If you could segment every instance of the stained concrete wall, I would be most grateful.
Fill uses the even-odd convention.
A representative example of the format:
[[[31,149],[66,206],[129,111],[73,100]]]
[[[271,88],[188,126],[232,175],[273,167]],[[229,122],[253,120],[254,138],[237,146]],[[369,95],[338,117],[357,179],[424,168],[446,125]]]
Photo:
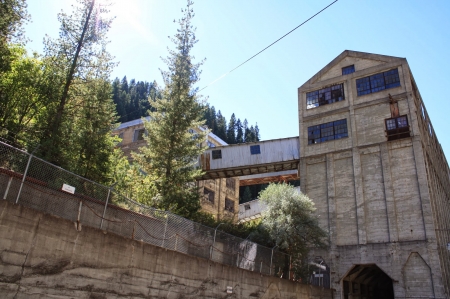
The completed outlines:
[[[197,258],[129,239],[97,229],[84,227],[78,232],[72,222],[4,201],[0,201],[0,297],[20,299],[55,298],[171,298],[175,299],[188,298],[319,298],[327,299],[332,298],[330,291],[259,274]],[[227,293],[227,287],[232,287],[232,293]]]
[[[315,203],[321,226],[329,232],[330,250],[313,252],[317,256],[321,256],[331,268],[332,287],[336,289],[336,298],[343,298],[343,280],[354,265],[375,264],[392,279],[396,299],[413,297],[448,298],[450,285],[450,256],[446,246],[450,241],[450,173],[447,162],[433,131],[431,124],[410,71],[406,59],[349,51],[345,51],[299,88],[300,162],[301,188]],[[357,97],[356,79],[393,69],[398,69],[401,86]],[[308,145],[308,127],[347,118],[348,138]],[[385,119],[391,117],[389,102],[390,94],[397,101],[400,115],[407,115],[412,137],[388,142],[385,133]],[[345,100],[311,109],[306,109],[306,93],[323,88],[333,84],[344,84]],[[342,76],[341,68],[354,64],[356,72]]]

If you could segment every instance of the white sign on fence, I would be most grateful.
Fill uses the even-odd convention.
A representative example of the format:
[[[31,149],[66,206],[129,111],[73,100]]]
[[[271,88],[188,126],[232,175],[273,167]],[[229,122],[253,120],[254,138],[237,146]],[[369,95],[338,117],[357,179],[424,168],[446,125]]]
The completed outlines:
[[[318,277],[323,277],[323,274],[316,274],[313,276]]]
[[[233,293],[233,288],[231,286],[227,286],[227,293]]]
[[[63,184],[62,189],[63,191],[73,194],[75,193],[75,187],[65,184]]]

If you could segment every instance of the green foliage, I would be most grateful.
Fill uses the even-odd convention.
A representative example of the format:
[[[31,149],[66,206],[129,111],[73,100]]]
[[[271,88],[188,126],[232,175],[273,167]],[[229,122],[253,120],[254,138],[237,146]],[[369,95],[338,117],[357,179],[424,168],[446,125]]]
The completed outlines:
[[[156,110],[149,113],[151,120],[144,122],[147,133],[146,139],[148,146],[140,149],[140,153],[134,154],[135,159],[142,171],[154,178],[154,185],[158,192],[159,200],[155,202],[157,208],[168,210],[185,217],[192,218],[200,208],[199,194],[194,180],[201,175],[201,170],[195,168],[198,156],[206,149],[199,145],[204,143],[207,132],[197,132],[192,130],[204,124],[201,120],[203,113],[202,105],[198,100],[194,86],[199,79],[199,68],[202,63],[193,63],[191,53],[193,46],[197,42],[191,22],[194,15],[192,8],[192,2],[188,0],[187,7],[183,10],[184,16],[179,21],[180,28],[172,39],[175,45],[175,50],[169,50],[169,56],[164,60],[168,67],[168,71],[161,71],[165,85],[161,92],[161,98],[157,98],[152,105]]]
[[[249,186],[246,186],[244,189],[244,191],[241,198],[240,203],[244,203],[252,200],[252,196]]]
[[[259,129],[257,124],[253,127],[248,128],[248,123],[246,118],[242,124],[241,119],[237,118],[234,113],[231,115],[230,120],[227,127],[226,118],[222,114],[220,110],[216,113],[215,107],[208,104],[206,104],[203,116],[207,126],[211,129],[212,132],[227,143],[230,144],[235,144],[247,142],[256,142],[260,140]]]
[[[261,229],[267,232],[267,234],[279,248],[285,251],[296,259],[297,263],[294,270],[298,276],[305,276],[308,263],[307,260],[310,249],[315,247],[326,248],[325,238],[327,237],[327,233],[319,227],[317,216],[314,213],[315,209],[314,204],[305,194],[299,193],[294,187],[284,184],[270,184],[265,190],[261,192],[259,198],[267,207],[263,214],[261,225]]]
[[[153,111],[154,109],[152,105],[153,101],[160,97],[159,87],[156,82],[148,82],[131,80],[129,84],[126,76],[120,81],[117,77],[113,82],[113,100],[116,105],[117,113],[119,117],[119,122],[124,122],[140,118],[141,117],[148,116],[149,111]]]
[[[27,5],[25,0],[1,0],[0,3],[0,72],[8,71],[10,69],[11,55],[10,49],[8,45],[12,42],[17,43],[23,41],[23,24],[29,20],[29,16],[26,9]]]
[[[105,16],[108,11],[105,6],[100,5],[91,0],[78,0],[77,5],[74,5],[71,14],[62,12],[57,15],[61,24],[59,38],[53,39],[46,37],[45,42],[45,58],[52,69],[57,71],[58,76],[54,81],[58,89],[48,95],[52,102],[47,109],[47,115],[41,122],[42,126],[41,147],[39,154],[45,159],[70,170],[78,170],[82,160],[86,158],[90,160],[87,164],[92,164],[92,154],[73,150],[67,150],[67,147],[73,146],[82,135],[95,136],[92,134],[99,134],[104,139],[109,138],[108,132],[115,120],[111,115],[114,111],[114,106],[107,102],[111,102],[111,89],[109,82],[109,76],[114,64],[111,56],[106,50],[106,35],[110,27],[111,20]],[[82,126],[78,128],[72,125],[74,118],[78,119],[82,113],[88,118],[86,123],[78,123]],[[95,138],[91,141],[84,141],[84,147],[94,146],[99,138]],[[112,150],[110,141],[104,140],[102,144]],[[108,149],[100,147],[99,156]],[[105,124],[101,124],[95,118],[102,118]],[[98,157],[93,160],[104,162],[103,158]],[[91,131],[79,134],[80,129]],[[92,169],[91,165],[84,168]]]

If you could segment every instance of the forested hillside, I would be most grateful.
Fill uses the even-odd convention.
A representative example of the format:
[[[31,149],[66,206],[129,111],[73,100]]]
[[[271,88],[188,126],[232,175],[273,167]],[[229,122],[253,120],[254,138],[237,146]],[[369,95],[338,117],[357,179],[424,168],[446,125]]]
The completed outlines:
[[[161,97],[159,88],[156,82],[137,81],[133,78],[128,82],[126,75],[121,81],[118,77],[112,82],[113,94],[113,100],[116,105],[117,113],[119,117],[118,122],[126,122],[148,115],[149,110],[154,111],[152,104],[156,99]],[[260,135],[258,125],[249,125],[247,119],[243,121],[232,114],[228,123],[219,109],[216,113],[215,107],[206,104],[204,112],[204,120],[213,133],[229,144],[234,144],[248,142],[255,142],[260,140]]]

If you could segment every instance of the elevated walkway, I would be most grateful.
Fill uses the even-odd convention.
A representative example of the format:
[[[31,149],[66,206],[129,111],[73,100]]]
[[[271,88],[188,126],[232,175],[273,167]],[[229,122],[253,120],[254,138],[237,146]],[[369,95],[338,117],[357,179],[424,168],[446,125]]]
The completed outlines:
[[[298,170],[299,158],[299,137],[289,137],[291,138],[276,139],[272,140],[210,148],[201,155],[200,160],[200,164],[205,174],[199,180],[255,175],[260,174],[293,170]]]

